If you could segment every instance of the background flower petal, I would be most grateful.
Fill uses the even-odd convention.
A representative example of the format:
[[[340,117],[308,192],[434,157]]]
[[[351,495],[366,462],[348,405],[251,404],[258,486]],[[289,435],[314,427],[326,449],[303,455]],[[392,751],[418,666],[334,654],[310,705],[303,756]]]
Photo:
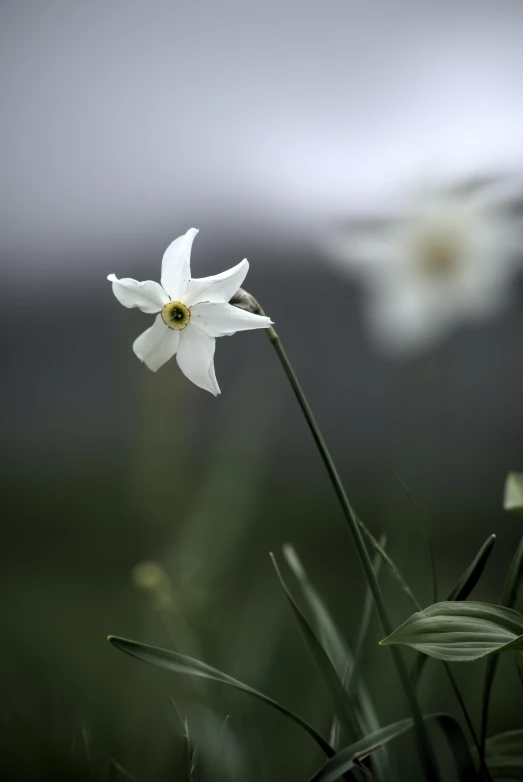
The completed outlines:
[[[191,279],[188,284],[185,302],[188,306],[192,306],[197,303],[205,301],[208,302],[227,303],[241,286],[247,274],[249,267],[248,259],[244,259],[240,263],[228,270],[216,275],[197,279]]]
[[[395,286],[387,292],[376,293],[370,296],[365,312],[371,331],[383,349],[396,354],[413,354],[430,348],[444,336],[454,324],[456,319],[456,311],[451,299],[442,295],[430,285],[404,284]]]
[[[148,368],[155,372],[175,354],[178,348],[180,332],[170,329],[165,325],[160,315],[158,315],[153,325],[139,336],[133,343],[133,349],[138,358],[145,363]]]
[[[191,323],[212,337],[219,337],[233,334],[238,331],[270,327],[272,323],[270,318],[251,313],[229,304],[203,302],[192,306],[191,311]]]
[[[190,275],[190,261],[192,245],[199,229],[191,228],[182,236],[173,241],[166,250],[162,259],[161,282],[162,286],[168,293],[172,300],[180,300],[185,294]]]
[[[180,368],[187,378],[199,387],[210,392],[216,396],[220,391],[216,379],[213,362],[215,349],[215,339],[199,330],[196,326],[191,324],[180,333],[180,343],[177,355],[177,361]]]
[[[144,281],[140,282],[131,278],[123,278],[119,280],[114,274],[110,274],[107,278],[111,282],[114,295],[122,305],[128,308],[133,308],[137,307],[142,311],[148,314],[154,314],[160,311],[169,298],[159,283],[152,281]]]

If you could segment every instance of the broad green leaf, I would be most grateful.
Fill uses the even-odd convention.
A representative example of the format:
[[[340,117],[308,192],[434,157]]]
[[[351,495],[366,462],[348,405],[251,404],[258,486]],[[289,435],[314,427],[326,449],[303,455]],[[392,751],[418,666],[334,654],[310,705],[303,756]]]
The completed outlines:
[[[487,539],[478,552],[474,559],[453,587],[445,601],[462,601],[467,599],[479,580],[494,546],[497,537],[493,534]],[[429,658],[421,653],[417,658],[413,666],[411,674],[413,685],[417,687],[426,663]]]
[[[470,661],[482,658],[490,654],[510,649],[523,649],[523,618],[516,612],[505,607],[476,602],[440,602],[414,614],[389,636],[381,641],[380,645],[401,644],[409,646],[429,656],[446,661]]]
[[[496,735],[486,742],[486,759],[488,767],[493,779],[508,782],[512,782],[516,780],[523,780],[523,730],[519,729]]]
[[[196,659],[178,653],[144,644],[115,636],[109,636],[108,639],[111,644],[120,650],[140,660],[176,673],[212,680],[235,688],[260,700],[288,717],[308,733],[316,742],[328,757],[332,757],[335,753],[333,749],[323,737],[310,725],[304,720],[281,704],[262,693],[238,680]]]
[[[332,758],[313,776],[309,782],[334,782],[348,771],[357,768],[357,760],[367,756],[380,747],[410,730],[413,726],[413,720],[409,718],[392,724],[373,732],[357,742],[339,752]],[[437,721],[445,736],[449,745],[457,771],[459,782],[478,782],[479,778],[474,766],[474,762],[462,730],[456,720],[445,714],[428,715],[425,719],[433,719]]]
[[[505,485],[504,498],[503,506],[505,510],[519,514],[523,514],[523,473],[512,472],[508,474]]]

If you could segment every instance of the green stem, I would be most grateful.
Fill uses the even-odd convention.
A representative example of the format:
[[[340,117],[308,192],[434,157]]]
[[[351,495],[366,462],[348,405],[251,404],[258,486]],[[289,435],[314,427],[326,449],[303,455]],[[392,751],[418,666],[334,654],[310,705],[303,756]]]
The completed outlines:
[[[479,755],[482,774],[483,776],[488,782],[492,782],[492,779],[482,752],[481,746],[477,736],[467,708],[449,664],[445,662],[444,665],[451,687],[459,704],[470,733]]]
[[[488,716],[490,701],[490,697],[493,683],[499,659],[497,655],[491,655],[487,659],[483,692],[481,716],[480,751],[480,758],[484,766],[486,764],[485,757],[488,722]]]
[[[405,493],[410,502],[418,513],[424,536],[427,548],[431,571],[432,591],[432,603],[438,603],[438,595],[437,572],[434,553],[428,524],[423,510],[412,493],[394,469],[390,465],[389,469]]]
[[[377,578],[356,517],[344,489],[332,458],[297,378],[275,330],[271,327],[266,331],[274,348],[301,408],[323,461],[349,527],[382,624],[386,635],[392,634],[394,627],[389,616],[381,589]],[[413,717],[419,755],[427,782],[439,782],[440,778],[438,773],[436,760],[412,683],[402,656],[398,648],[391,644],[390,649],[406,697]]]

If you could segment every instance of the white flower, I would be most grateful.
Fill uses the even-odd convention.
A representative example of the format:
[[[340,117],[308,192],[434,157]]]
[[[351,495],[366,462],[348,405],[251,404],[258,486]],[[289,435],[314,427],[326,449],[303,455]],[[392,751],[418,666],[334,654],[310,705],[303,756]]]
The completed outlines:
[[[246,259],[234,267],[218,275],[197,279],[190,278],[190,259],[192,243],[199,230],[193,228],[170,244],[162,257],[161,284],[151,281],[139,282],[130,278],[117,279],[114,274],[108,275],[115,297],[127,308],[137,307],[147,314],[158,314],[153,325],[138,337],[133,344],[134,353],[154,372],[176,354],[178,364],[183,373],[196,385],[216,395],[220,393],[214,370],[215,339],[238,331],[270,327],[272,322],[269,318],[244,311],[227,303],[241,286],[250,266]]]
[[[498,182],[476,181],[423,193],[407,207],[399,218],[363,229],[354,227],[330,239],[329,248],[340,266],[350,273],[359,275],[368,293],[365,312],[372,333],[384,348],[394,351],[413,351],[427,348],[446,335],[461,321],[482,319],[496,313],[511,300],[513,274],[523,258],[523,222],[509,209],[515,193]]]

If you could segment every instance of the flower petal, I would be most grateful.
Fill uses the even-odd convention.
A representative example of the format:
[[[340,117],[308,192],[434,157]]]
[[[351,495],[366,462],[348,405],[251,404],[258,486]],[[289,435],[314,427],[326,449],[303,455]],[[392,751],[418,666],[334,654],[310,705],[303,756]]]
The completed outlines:
[[[175,354],[178,348],[180,331],[169,329],[162,320],[161,315],[158,315],[153,325],[139,336],[133,343],[133,349],[138,358],[145,363],[148,368],[155,372]]]
[[[209,336],[216,337],[231,335],[239,331],[261,328],[269,328],[272,324],[270,318],[251,313],[229,304],[203,302],[192,306],[191,311],[191,322]]]
[[[458,313],[453,303],[445,293],[432,285],[398,285],[386,292],[377,293],[370,296],[366,314],[372,331],[377,340],[385,350],[398,354],[413,354],[429,349],[447,333],[456,322]]]
[[[212,276],[196,279],[192,279],[188,282],[186,297],[184,303],[191,307],[200,302],[206,302],[227,303],[241,286],[247,274],[249,267],[250,266],[246,258],[238,264],[225,272]]]
[[[140,282],[131,278],[123,278],[119,280],[114,274],[109,274],[107,279],[112,282],[112,287],[114,295],[122,305],[128,308],[133,308],[137,307],[142,311],[148,314],[157,314],[170,299],[159,283],[152,281],[146,281]]]
[[[186,329],[180,332],[180,343],[177,355],[177,361],[181,370],[195,385],[216,395],[220,393],[215,374],[213,361],[215,349],[215,339],[199,330],[196,326],[189,324]]]
[[[191,228],[186,234],[178,238],[171,243],[164,253],[162,261],[161,282],[163,287],[167,292],[172,300],[181,300],[186,292],[188,282],[190,278],[190,261],[192,245],[199,229]]]

